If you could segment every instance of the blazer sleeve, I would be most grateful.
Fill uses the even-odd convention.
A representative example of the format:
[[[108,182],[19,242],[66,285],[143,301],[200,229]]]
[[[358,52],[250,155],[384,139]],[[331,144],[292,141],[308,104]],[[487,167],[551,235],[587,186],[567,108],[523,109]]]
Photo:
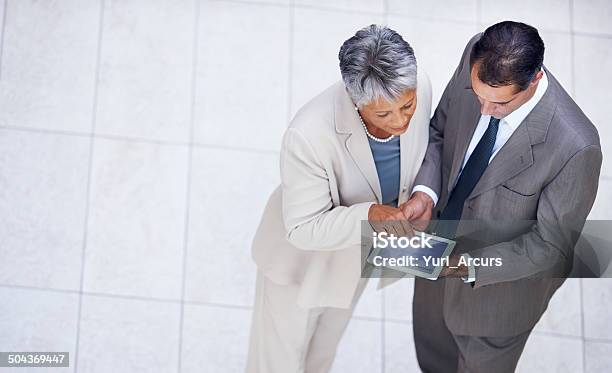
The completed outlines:
[[[537,221],[530,231],[509,242],[504,242],[468,252],[474,258],[502,258],[501,266],[484,267],[476,267],[476,279],[473,285],[476,289],[481,286],[527,278],[556,277],[565,277],[573,261],[573,251],[596,196],[602,159],[600,145],[589,145],[579,151],[570,158],[558,174],[543,190],[540,196],[537,212]]]
[[[338,250],[361,244],[361,222],[368,219],[368,212],[370,207],[375,202],[366,202],[348,206],[334,206],[331,195],[330,182],[326,169],[321,163],[311,145],[297,128],[290,127],[284,135],[281,154],[282,212],[288,241],[299,249],[321,251]]]
[[[444,138],[444,131],[447,119],[448,110],[451,105],[453,93],[457,88],[457,83],[460,74],[464,69],[469,67],[469,57],[473,44],[480,38],[481,34],[477,34],[467,44],[460,61],[445,89],[438,105],[430,122],[429,131],[429,142],[425,156],[420,169],[415,179],[414,186],[422,185],[428,187],[440,197],[442,185],[442,153]]]

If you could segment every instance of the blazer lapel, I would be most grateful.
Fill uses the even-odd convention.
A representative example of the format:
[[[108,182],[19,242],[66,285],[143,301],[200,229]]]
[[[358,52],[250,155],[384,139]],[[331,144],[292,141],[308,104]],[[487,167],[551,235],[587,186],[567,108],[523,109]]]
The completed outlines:
[[[375,164],[365,132],[362,136],[356,133],[354,133],[348,137],[346,141],[346,146],[349,153],[355,162],[357,166],[370,186],[376,196],[378,203],[382,203],[382,194],[377,172]]]
[[[407,182],[407,176],[412,167],[411,168],[411,164],[409,164],[411,156],[410,149],[414,149],[414,145],[409,141],[416,138],[416,136],[407,135],[410,131],[410,125],[407,132],[400,136],[400,181],[398,195],[398,204],[405,202],[403,197],[404,193],[404,188]]]
[[[453,159],[447,187],[448,194],[450,195],[450,192],[454,186],[457,178],[462,166],[467,149],[478,124],[480,116],[480,105],[475,95],[471,92],[467,95],[466,102],[462,104],[463,114],[458,117],[462,119],[459,125],[466,127],[463,131],[458,131],[457,138],[454,150]],[[471,89],[470,86],[464,89]]]
[[[345,143],[348,152],[362,174],[367,181],[377,199],[377,203],[382,203],[382,193],[375,164],[368,140],[360,122],[359,115],[355,109],[353,104],[346,91],[343,83],[339,81],[334,105],[334,119],[337,133],[348,134]]]
[[[528,132],[526,125],[523,122],[514,132],[510,138],[498,152],[492,160],[479,181],[474,188],[468,199],[473,198],[493,188],[521,172],[529,167],[533,164],[533,154]]]
[[[406,132],[400,136],[400,185],[398,197],[398,203],[401,204],[407,200],[411,191],[412,190],[408,190],[408,195],[405,188],[412,188],[412,184],[421,164],[414,164],[417,157],[418,149],[423,148],[422,141],[425,141],[424,152],[427,146],[426,144],[429,137],[428,133],[429,125],[429,113],[421,113],[423,104],[419,104],[422,97],[418,96],[417,101],[417,110],[413,116],[410,124]],[[420,121],[427,124],[423,127],[418,126]],[[422,130],[426,134],[421,134]]]

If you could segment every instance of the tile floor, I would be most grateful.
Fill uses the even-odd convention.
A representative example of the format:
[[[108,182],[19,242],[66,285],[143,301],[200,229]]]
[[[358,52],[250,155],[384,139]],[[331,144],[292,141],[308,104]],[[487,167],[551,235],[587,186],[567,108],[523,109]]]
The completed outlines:
[[[155,0],[0,0],[0,345],[1,351],[70,351],[71,367],[44,372],[239,372],[244,369],[255,275],[249,244],[268,195],[278,182],[278,152],[281,135],[288,120],[309,98],[339,78],[336,53],[341,43],[359,28],[372,23],[385,23],[398,30],[414,47],[420,67],[430,72],[436,103],[468,39],[488,25],[502,19],[523,20],[539,28],[547,47],[545,62],[600,130],[605,158],[593,219],[612,219],[612,137],[609,86],[612,81],[612,3],[605,0],[545,0],[537,1],[449,0],[430,2],[411,0],[245,0],[241,1]],[[532,337],[518,366],[520,372],[612,372],[612,280],[569,280],[557,294]],[[417,370],[411,331],[411,280],[406,280],[381,293],[368,287],[338,352],[334,372],[409,372]]]

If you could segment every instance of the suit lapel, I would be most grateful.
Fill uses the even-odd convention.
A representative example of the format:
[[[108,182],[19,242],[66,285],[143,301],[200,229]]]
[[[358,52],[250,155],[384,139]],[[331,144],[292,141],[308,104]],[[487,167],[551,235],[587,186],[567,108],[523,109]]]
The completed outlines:
[[[370,186],[376,196],[378,203],[382,203],[382,193],[375,164],[365,132],[362,137],[358,133],[354,133],[347,138],[346,143],[347,150],[355,162],[357,166]]]
[[[455,182],[461,169],[466,152],[468,147],[479,121],[480,115],[480,105],[475,95],[472,93],[467,95],[466,102],[462,104],[463,114],[458,117],[462,118],[460,125],[465,125],[465,130],[461,131],[462,130],[457,131],[457,138],[454,150],[453,159],[448,184],[448,191],[449,195],[455,184]]]
[[[400,136],[400,181],[398,193],[398,204],[400,205],[405,202],[409,195],[410,191],[406,194],[404,188],[409,186],[409,176],[412,180],[415,176],[414,157],[414,149],[418,149],[417,141],[421,138],[416,131],[415,125],[409,125],[408,130]],[[412,121],[416,121],[420,118],[413,116]]]
[[[533,164],[533,155],[527,127],[523,122],[514,132],[510,138],[498,152],[492,160],[479,181],[474,188],[468,199],[473,198],[493,188],[521,172],[529,167]]]
[[[345,90],[343,82],[339,82],[334,105],[334,119],[337,132],[347,134],[345,145],[349,154],[368,183],[377,199],[378,203],[382,203],[382,193],[374,160],[367,137],[363,129],[357,112],[354,108],[353,104]]]

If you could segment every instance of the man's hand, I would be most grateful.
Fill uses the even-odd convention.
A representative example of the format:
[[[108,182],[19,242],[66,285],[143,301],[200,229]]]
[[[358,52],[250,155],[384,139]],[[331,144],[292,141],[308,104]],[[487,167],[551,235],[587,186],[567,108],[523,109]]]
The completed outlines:
[[[459,266],[459,256],[451,256],[449,259],[449,265],[443,268],[441,272],[439,277],[469,277],[468,267],[463,265]]]
[[[414,234],[413,230],[402,210],[387,205],[375,204],[370,207],[368,214],[368,220],[375,232],[385,232],[398,236],[405,236],[412,237]]]
[[[412,194],[410,199],[399,207],[401,209],[405,216],[415,228],[422,231],[425,230],[431,220],[434,203],[430,196],[423,192],[419,191]]]

